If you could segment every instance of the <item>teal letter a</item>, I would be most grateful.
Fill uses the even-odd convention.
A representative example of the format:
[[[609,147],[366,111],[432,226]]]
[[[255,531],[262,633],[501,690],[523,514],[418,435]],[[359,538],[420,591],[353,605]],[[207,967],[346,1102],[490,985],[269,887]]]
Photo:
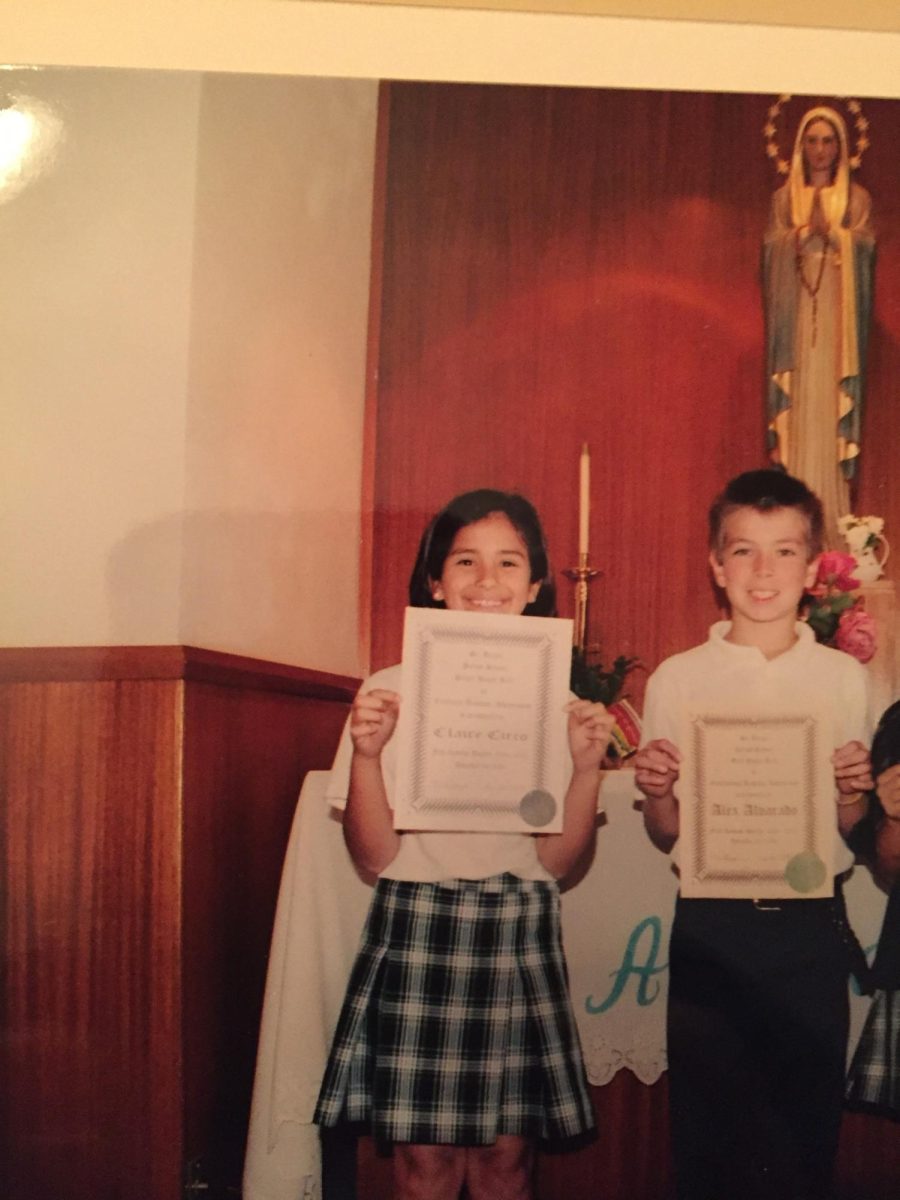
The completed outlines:
[[[611,973],[613,985],[606,999],[597,1004],[590,995],[586,1000],[586,1010],[593,1015],[605,1012],[615,1005],[624,991],[629,975],[639,976],[636,998],[639,1006],[648,1006],[658,998],[660,984],[652,977],[667,969],[668,964],[656,965],[661,941],[661,922],[658,916],[650,916],[638,923],[630,935],[620,967]],[[648,928],[652,933],[645,964],[641,965],[636,962],[636,950],[644,933]]]

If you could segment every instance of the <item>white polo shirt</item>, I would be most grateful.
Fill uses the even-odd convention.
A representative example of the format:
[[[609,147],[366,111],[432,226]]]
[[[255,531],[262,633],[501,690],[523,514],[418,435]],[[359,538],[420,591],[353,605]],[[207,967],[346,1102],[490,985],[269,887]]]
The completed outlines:
[[[728,709],[742,703],[765,709],[814,707],[823,711],[831,726],[828,739],[835,749],[855,739],[869,746],[872,728],[867,671],[857,660],[845,653],[819,644],[807,622],[796,622],[797,640],[787,652],[768,660],[759,648],[725,641],[732,622],[722,621],[712,625],[707,642],[665,660],[650,677],[646,688],[641,744],[663,737],[678,745],[683,717],[690,711]],[[835,874],[852,866],[853,855],[840,836],[835,839]],[[677,842],[671,854],[677,863]]]

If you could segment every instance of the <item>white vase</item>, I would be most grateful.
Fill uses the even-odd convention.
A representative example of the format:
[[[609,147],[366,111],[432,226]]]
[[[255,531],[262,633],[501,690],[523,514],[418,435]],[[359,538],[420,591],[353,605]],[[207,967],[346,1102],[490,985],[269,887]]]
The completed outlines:
[[[874,535],[876,540],[874,545],[868,545],[853,553],[857,566],[852,574],[863,584],[876,582],[882,575],[884,565],[887,561],[890,549],[887,541],[882,535]]]

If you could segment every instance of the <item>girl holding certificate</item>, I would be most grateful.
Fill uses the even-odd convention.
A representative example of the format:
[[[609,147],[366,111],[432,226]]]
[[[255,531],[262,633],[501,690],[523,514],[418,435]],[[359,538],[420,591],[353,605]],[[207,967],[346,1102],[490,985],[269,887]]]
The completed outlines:
[[[316,1109],[315,1122],[326,1127],[342,1119],[365,1122],[379,1143],[393,1145],[396,1200],[455,1200],[464,1185],[471,1200],[530,1200],[534,1140],[582,1138],[593,1130],[594,1121],[568,989],[560,935],[558,884],[583,854],[594,835],[599,772],[614,720],[600,704],[573,700],[559,718],[567,723],[572,766],[562,833],[537,836],[524,833],[408,832],[394,830],[392,813],[400,673],[394,666],[371,677],[354,702],[328,786],[329,801],[343,811],[344,838],[357,868],[378,877],[361,947],[353,969]],[[458,496],[431,521],[424,533],[410,583],[411,605],[496,614],[553,616],[555,596],[541,524],[531,503],[519,496],[486,489]]]

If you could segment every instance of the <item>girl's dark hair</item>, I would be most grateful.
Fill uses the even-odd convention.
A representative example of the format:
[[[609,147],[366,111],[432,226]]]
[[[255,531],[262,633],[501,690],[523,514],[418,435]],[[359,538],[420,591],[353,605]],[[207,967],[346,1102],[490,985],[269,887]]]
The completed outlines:
[[[430,521],[423,534],[409,584],[409,602],[411,606],[445,608],[444,602],[433,599],[430,582],[441,579],[446,558],[459,530],[494,514],[505,515],[521,536],[528,553],[530,565],[530,581],[541,583],[536,599],[523,610],[525,615],[552,616],[556,615],[556,595],[543,531],[535,507],[521,495],[490,489],[479,489],[456,496]]]

